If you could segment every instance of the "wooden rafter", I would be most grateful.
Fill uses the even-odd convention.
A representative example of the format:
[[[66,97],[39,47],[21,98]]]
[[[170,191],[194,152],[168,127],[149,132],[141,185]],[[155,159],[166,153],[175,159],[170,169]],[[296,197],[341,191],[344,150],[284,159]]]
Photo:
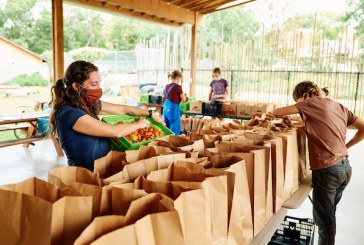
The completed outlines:
[[[208,1],[210,0],[194,0],[190,1],[185,1],[181,3],[178,4],[178,6],[183,7],[189,9],[194,6],[198,5],[202,2],[209,2],[212,0]]]
[[[200,9],[198,10],[202,12],[206,9],[214,9],[225,4],[227,2],[233,2],[230,0],[217,0],[215,1],[211,1],[207,4],[202,4],[204,5],[197,6],[194,8],[193,9],[199,8],[197,9]]]
[[[212,13],[215,12],[220,11],[234,7],[245,4],[256,1],[257,0],[247,0],[247,1],[234,5],[229,6],[221,8],[216,9],[208,12],[208,13]]]
[[[173,4],[169,4],[165,1],[147,0],[107,0],[106,3],[114,5],[124,7],[122,8],[132,9],[137,12],[140,12],[155,16],[164,18],[173,21],[177,22],[182,23],[194,24],[194,12],[184,8],[179,7]]]
[[[148,21],[156,22],[157,23],[167,25],[178,27],[183,25],[185,23],[166,19],[167,18],[162,18],[145,13],[141,12],[138,12],[132,9],[130,9],[124,8],[118,5],[110,4],[108,2],[102,1],[104,2],[93,0],[67,0],[64,2],[67,2],[75,4],[89,7],[114,14],[124,15],[141,19]]]
[[[233,2],[234,1],[228,0],[223,0],[221,1],[215,1],[209,6],[202,9],[200,9],[200,12],[204,14],[206,14],[214,12],[219,11],[233,7],[235,7],[249,2],[256,1],[254,0],[250,0],[226,7],[222,8],[218,8],[226,4]]]

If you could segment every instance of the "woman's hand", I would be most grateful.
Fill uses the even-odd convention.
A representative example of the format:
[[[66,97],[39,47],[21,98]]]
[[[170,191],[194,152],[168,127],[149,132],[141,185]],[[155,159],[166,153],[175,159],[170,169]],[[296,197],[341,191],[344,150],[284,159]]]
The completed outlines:
[[[152,114],[152,118],[155,122],[160,123],[164,124],[163,123],[163,120],[157,111],[156,113],[154,113]]]
[[[148,127],[150,123],[146,119],[142,118],[133,123],[123,123],[115,125],[114,124],[115,130],[115,135],[114,137],[118,138],[126,136],[130,134],[139,129]]]
[[[137,129],[142,128],[150,127],[148,126],[150,125],[149,121],[145,120],[147,119],[141,118],[139,119],[134,123],[140,128]]]

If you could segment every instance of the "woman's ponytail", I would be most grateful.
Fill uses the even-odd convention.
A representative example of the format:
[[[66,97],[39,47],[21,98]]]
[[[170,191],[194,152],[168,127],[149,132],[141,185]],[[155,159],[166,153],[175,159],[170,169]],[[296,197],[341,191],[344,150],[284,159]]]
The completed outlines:
[[[51,100],[48,107],[53,108],[50,119],[51,131],[51,135],[53,135],[53,137],[56,133],[56,120],[54,115],[55,111],[59,108],[54,108],[57,107],[56,102],[64,99],[66,86],[65,85],[63,77],[62,79],[58,79],[51,89]]]
[[[325,95],[325,97],[328,97],[329,96],[329,92],[328,87],[325,87],[321,89],[322,91]]]
[[[322,96],[324,95],[325,97],[329,95],[329,91],[327,87],[321,89],[318,85],[311,81],[303,81],[296,85],[296,86],[293,91],[293,98],[296,102],[300,99],[305,99],[317,96]]]

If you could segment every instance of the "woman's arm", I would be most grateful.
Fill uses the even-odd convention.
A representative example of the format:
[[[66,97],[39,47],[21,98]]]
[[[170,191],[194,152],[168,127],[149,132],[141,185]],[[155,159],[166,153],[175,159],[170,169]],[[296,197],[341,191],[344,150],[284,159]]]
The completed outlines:
[[[274,109],[272,113],[272,114],[277,117],[283,117],[287,115],[294,114],[300,113],[299,112],[299,111],[295,105],[292,105],[290,106]]]
[[[102,111],[112,114],[124,114],[140,116],[147,116],[149,115],[149,111],[144,109],[141,109],[136,107],[125,105],[111,104],[113,103],[103,102],[102,100]],[[160,117],[158,113],[153,113],[152,115],[152,119],[157,122],[159,123],[163,123],[163,121],[161,117]]]
[[[347,149],[355,145],[364,139],[364,120],[357,118],[352,125],[353,126],[358,129],[358,130],[354,136],[346,145]]]
[[[130,123],[113,125],[108,124],[100,121],[88,115],[84,115],[77,120],[72,129],[80,133],[92,136],[101,137],[110,137],[117,138],[122,137],[128,135],[138,129],[148,127],[149,123],[146,119],[140,119],[134,123]]]
[[[225,96],[226,98],[229,94],[229,86],[226,86],[225,89]]]
[[[188,101],[188,97],[184,94],[182,94],[184,93],[180,94],[180,98],[182,102],[187,102]]]
[[[136,107],[125,105],[114,104],[102,101],[102,111],[112,114],[125,114],[141,116],[148,116],[149,114],[148,110],[142,109]]]
[[[209,102],[211,100],[213,91],[212,92],[212,87],[210,86],[209,98]]]

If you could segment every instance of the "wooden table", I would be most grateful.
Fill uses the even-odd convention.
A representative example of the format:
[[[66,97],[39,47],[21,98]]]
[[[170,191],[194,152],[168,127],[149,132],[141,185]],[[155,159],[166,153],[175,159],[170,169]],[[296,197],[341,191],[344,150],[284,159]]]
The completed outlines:
[[[181,112],[182,115],[186,115],[187,117],[190,116],[201,116],[201,117],[205,116],[209,116],[219,118],[224,118],[240,120],[249,120],[253,118],[249,117],[245,117],[235,116],[221,115],[223,114],[215,115],[202,113],[186,112]]]
[[[58,138],[49,136],[44,136],[38,135],[38,130],[37,119],[42,118],[49,117],[51,111],[44,111],[42,112],[26,113],[15,115],[6,115],[0,116],[0,131],[11,131],[22,130],[26,131],[26,138],[20,138],[13,140],[9,140],[0,142],[0,148],[10,146],[21,144],[27,148],[31,145],[34,145],[34,142],[39,141],[46,139],[52,139],[56,151],[59,156],[64,156],[63,151],[60,145]]]
[[[141,106],[142,106],[146,109],[150,107],[156,107],[156,112],[158,112],[161,116],[162,114],[162,109],[164,104],[157,104],[143,103],[139,102],[138,104]]]

